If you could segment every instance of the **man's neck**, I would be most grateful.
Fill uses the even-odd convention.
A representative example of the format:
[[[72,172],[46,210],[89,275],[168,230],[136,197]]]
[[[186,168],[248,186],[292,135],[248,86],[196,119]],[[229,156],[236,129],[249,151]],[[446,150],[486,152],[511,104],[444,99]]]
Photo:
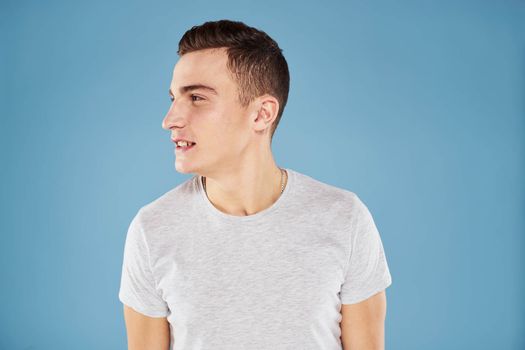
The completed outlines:
[[[281,194],[281,179],[284,180],[284,185],[286,186],[288,176],[285,171],[281,174],[281,170],[272,160],[265,166],[244,167],[234,172],[230,172],[221,176],[210,177],[206,177],[206,192],[209,200],[217,209],[227,214],[237,216],[243,216],[252,215],[269,207],[278,199]]]

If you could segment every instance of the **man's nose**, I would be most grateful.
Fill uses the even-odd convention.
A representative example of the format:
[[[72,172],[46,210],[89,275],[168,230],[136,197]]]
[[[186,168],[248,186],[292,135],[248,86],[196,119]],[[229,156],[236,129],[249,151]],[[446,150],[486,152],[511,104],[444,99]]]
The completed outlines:
[[[170,130],[175,127],[183,127],[186,123],[186,119],[185,115],[187,114],[185,108],[177,101],[173,101],[168,111],[162,121],[162,128],[166,130]]]

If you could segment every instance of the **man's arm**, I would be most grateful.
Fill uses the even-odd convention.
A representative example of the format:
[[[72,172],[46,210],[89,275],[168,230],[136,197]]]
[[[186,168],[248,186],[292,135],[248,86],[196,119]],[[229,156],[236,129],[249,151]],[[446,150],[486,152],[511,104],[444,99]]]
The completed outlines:
[[[170,333],[169,324],[166,317],[156,318],[146,316],[136,311],[130,307],[124,304],[124,316],[126,325],[128,342],[128,350],[168,350],[170,343]]]
[[[342,304],[341,311],[342,316],[341,325],[341,339],[344,350],[384,350],[384,324],[386,316],[386,294],[384,290],[361,302],[354,304]]]

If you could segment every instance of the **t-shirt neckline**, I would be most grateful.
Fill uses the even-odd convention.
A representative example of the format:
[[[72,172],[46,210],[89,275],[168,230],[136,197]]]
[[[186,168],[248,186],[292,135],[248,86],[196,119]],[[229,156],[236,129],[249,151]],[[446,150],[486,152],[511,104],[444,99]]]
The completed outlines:
[[[254,214],[243,216],[233,215],[222,212],[211,203],[202,185],[201,175],[194,176],[194,183],[198,190],[200,197],[208,211],[214,215],[228,221],[239,222],[246,222],[255,221],[277,210],[286,201],[294,187],[295,177],[295,172],[288,168],[281,168],[287,171],[288,177],[283,191],[277,200],[270,206]]]

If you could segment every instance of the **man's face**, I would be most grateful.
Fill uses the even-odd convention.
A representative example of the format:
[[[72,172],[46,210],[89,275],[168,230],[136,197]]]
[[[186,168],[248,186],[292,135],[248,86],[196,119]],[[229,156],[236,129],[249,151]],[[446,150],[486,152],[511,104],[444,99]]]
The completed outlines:
[[[226,65],[227,61],[227,55],[225,49],[208,49],[188,53],[181,56],[174,69],[170,90],[172,103],[162,123],[163,128],[171,131],[171,138],[176,139],[180,138],[195,142],[194,146],[186,150],[176,147],[175,152],[176,156],[175,167],[178,172],[185,173],[211,174],[226,169],[230,169],[240,164],[240,159],[250,143],[251,135],[249,108],[242,108],[238,101],[237,83],[233,79]],[[214,89],[214,91],[202,88],[180,91],[184,86],[203,85]]]

